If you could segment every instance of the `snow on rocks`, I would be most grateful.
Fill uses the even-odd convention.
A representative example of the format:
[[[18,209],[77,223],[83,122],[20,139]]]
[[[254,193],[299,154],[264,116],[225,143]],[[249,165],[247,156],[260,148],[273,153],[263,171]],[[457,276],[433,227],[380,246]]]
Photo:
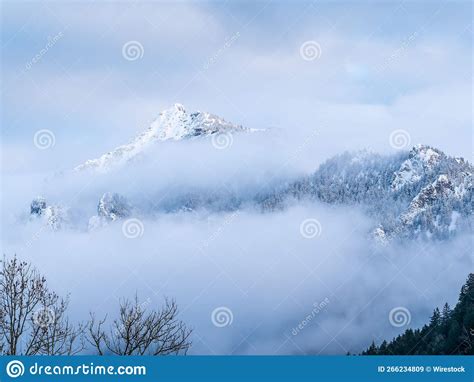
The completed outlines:
[[[185,110],[184,106],[180,104],[175,104],[174,106],[161,112],[156,120],[151,123],[150,127],[133,139],[130,143],[120,146],[96,159],[89,160],[73,169],[77,171],[89,169],[93,169],[99,172],[106,172],[118,165],[124,164],[143,152],[147,148],[154,143],[172,140],[182,140],[202,136],[207,136],[215,134],[246,132],[254,131],[228,122],[222,118],[206,112],[198,112],[189,113]]]

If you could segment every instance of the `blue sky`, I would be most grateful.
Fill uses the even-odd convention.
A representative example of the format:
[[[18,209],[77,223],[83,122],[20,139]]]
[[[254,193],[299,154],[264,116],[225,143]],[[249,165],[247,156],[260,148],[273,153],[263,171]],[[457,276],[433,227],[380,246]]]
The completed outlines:
[[[384,248],[376,257],[367,236],[376,224],[356,208],[307,203],[265,215],[252,208],[239,210],[238,217],[200,212],[157,214],[155,219],[144,218],[144,237],[132,242],[124,235],[121,221],[94,232],[87,231],[87,221],[97,213],[98,200],[107,191],[128,195],[140,205],[161,198],[185,195],[190,190],[225,190],[241,192],[270,189],[315,170],[320,162],[343,151],[367,148],[384,154],[396,151],[389,138],[400,129],[408,135],[407,150],[418,142],[433,145],[452,155],[472,156],[472,2],[355,1],[351,2],[262,1],[182,2],[43,2],[5,1],[1,3],[1,180],[0,207],[2,252],[30,259],[46,273],[51,286],[63,295],[71,293],[71,317],[87,319],[89,309],[106,314],[116,305],[116,299],[136,292],[146,301],[149,296],[154,305],[166,294],[177,298],[185,318],[196,328],[195,353],[293,353],[301,349],[313,351],[316,343],[327,353],[358,352],[373,340],[393,337],[405,328],[393,328],[386,316],[397,305],[411,308],[413,328],[426,322],[435,306],[454,301],[472,259],[468,255],[472,235],[422,248],[419,242]],[[69,169],[126,142],[146,128],[159,112],[177,102],[184,104],[189,111],[205,110],[251,128],[265,128],[263,133],[234,135],[230,150],[215,150],[208,141],[166,142],[149,151],[151,160],[106,176],[92,176],[87,172],[55,177],[50,172]],[[43,194],[53,206],[70,206],[77,228],[50,232],[28,214],[32,198]],[[320,316],[318,326],[289,342],[286,334],[320,302],[336,293],[327,313]],[[235,313],[235,324],[224,332],[211,325],[210,314],[218,305],[229,306]],[[316,243],[301,236],[301,225],[307,218],[320,220],[323,233]],[[55,144],[43,150],[33,141],[38,132],[46,130],[52,134]]]
[[[256,128],[276,127],[295,134],[316,127],[321,131],[319,144],[331,154],[342,150],[368,147],[383,152],[393,150],[388,143],[390,132],[398,128],[409,132],[412,143],[429,143],[453,155],[472,156],[472,15],[470,2],[362,2],[275,2],[131,2],[109,3],[75,2],[12,2],[2,2],[2,145],[5,171],[48,170],[72,166],[127,141],[147,126],[159,112],[179,101],[191,111],[204,110],[217,114],[233,122]],[[41,128],[54,132],[56,144],[52,150],[36,150],[32,137]],[[143,48],[143,56],[133,62],[124,58],[122,48],[128,41],[138,41]],[[300,48],[306,41],[316,41],[321,48],[320,57],[309,61],[301,57]],[[55,43],[45,51],[48,41]]]

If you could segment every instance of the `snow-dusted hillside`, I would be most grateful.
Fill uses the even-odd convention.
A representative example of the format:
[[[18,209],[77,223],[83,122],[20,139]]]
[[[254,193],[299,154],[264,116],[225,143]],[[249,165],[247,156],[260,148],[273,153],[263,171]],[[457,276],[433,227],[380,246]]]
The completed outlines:
[[[95,229],[132,215],[153,217],[160,213],[190,212],[204,209],[211,213],[218,211],[233,211],[245,208],[256,208],[268,213],[307,199],[324,203],[360,207],[375,220],[372,236],[384,243],[396,238],[405,237],[417,237],[443,239],[451,237],[459,231],[472,229],[473,191],[473,166],[461,158],[450,157],[438,149],[424,145],[416,145],[409,151],[386,156],[367,151],[341,154],[326,161],[312,174],[289,183],[273,185],[271,189],[258,187],[238,191],[225,187],[219,188],[219,182],[208,188],[179,187],[163,195],[151,185],[150,195],[143,201],[126,194],[126,190],[113,186],[96,196],[96,215],[87,217],[86,227]],[[90,160],[75,168],[76,172],[87,169],[99,172],[104,172],[133,160],[156,142],[189,139],[195,137],[253,131],[233,124],[212,114],[200,112],[188,114],[182,105],[176,103],[172,108],[163,111],[150,127],[128,144],[121,146],[97,159]],[[50,205],[41,197],[31,203],[31,216],[37,218],[41,217],[56,230],[70,223],[69,207],[73,210],[75,206],[63,206],[61,201],[55,201]]]
[[[314,174],[291,185],[265,198],[261,202],[266,210],[283,207],[291,199],[314,199],[332,204],[359,205],[380,222],[372,234],[382,242],[398,237],[448,238],[460,230],[472,228],[473,194],[473,166],[461,158],[449,157],[440,150],[424,145],[417,145],[408,152],[391,156],[382,156],[365,152],[357,153],[346,153],[326,161]]]
[[[244,132],[249,132],[253,130],[230,123],[219,117],[210,113],[197,111],[189,114],[181,104],[176,104],[169,109],[162,111],[157,119],[153,121],[149,128],[133,139],[130,143],[120,146],[96,159],[88,160],[74,169],[77,171],[88,169],[92,169],[102,172],[106,172],[115,166],[126,163],[134,158],[145,150],[151,145],[159,141],[176,140],[181,140],[201,136],[207,136],[215,134],[220,134]]]

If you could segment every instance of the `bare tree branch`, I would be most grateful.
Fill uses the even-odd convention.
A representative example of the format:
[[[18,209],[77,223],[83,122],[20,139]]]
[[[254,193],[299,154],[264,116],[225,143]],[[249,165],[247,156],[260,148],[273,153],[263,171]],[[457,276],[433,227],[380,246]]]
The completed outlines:
[[[66,315],[69,300],[60,298],[57,294],[49,290],[45,278],[39,274],[29,263],[18,260],[16,256],[9,260],[4,257],[0,267],[0,350],[2,354],[11,355],[55,355],[76,354],[84,348],[83,339],[83,326],[76,327],[70,323]]]
[[[158,311],[152,310],[146,313],[145,304],[140,304],[137,295],[134,300],[125,300],[120,303],[118,318],[114,320],[108,334],[102,329],[106,319],[96,322],[95,316],[91,313],[91,319],[88,326],[88,341],[96,350],[99,355],[103,355],[107,353],[117,355],[155,355],[186,354],[191,344],[189,339],[191,332],[182,321],[178,319],[178,308],[175,301],[166,299],[165,303]]]

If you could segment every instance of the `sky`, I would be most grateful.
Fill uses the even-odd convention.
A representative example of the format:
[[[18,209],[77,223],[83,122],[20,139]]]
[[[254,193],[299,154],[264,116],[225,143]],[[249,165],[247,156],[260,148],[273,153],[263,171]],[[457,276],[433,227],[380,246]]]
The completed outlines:
[[[78,320],[86,320],[90,310],[103,314],[111,313],[120,299],[136,293],[156,307],[166,295],[177,299],[183,319],[194,329],[192,354],[342,354],[364,350],[373,341],[380,342],[426,322],[435,306],[454,302],[472,264],[472,232],[464,233],[447,243],[410,241],[376,249],[368,237],[377,222],[355,206],[328,206],[316,202],[291,205],[285,210],[265,213],[251,205],[234,212],[181,211],[140,216],[140,235],[129,240],[120,221],[89,231],[86,224],[97,211],[98,200],[108,190],[153,201],[198,190],[206,193],[225,188],[242,195],[268,191],[314,171],[321,162],[343,151],[363,149],[388,154],[422,143],[432,145],[451,155],[472,159],[472,8],[471,2],[417,1],[346,1],[84,2],[5,1],[1,3],[1,208],[0,243],[4,254],[17,254],[37,266],[58,293],[71,296],[71,315]],[[104,176],[66,171],[126,143],[149,126],[162,110],[182,103],[189,112],[200,110],[214,113],[233,123],[265,131],[253,134],[235,134],[230,148],[216,151],[207,139],[160,143],[140,161]],[[42,193],[50,204],[72,211],[68,218],[82,222],[54,232],[28,214],[31,200]],[[321,225],[314,239],[303,236],[301,225],[315,218]],[[388,319],[398,308],[408,309],[407,321],[400,327]],[[215,325],[214,311],[221,308],[227,325]],[[292,332],[309,316],[317,317],[296,333]]]
[[[149,125],[159,112],[179,101],[190,111],[208,111],[247,127],[282,130],[294,136],[315,128],[319,134],[313,149],[325,157],[347,150],[368,148],[381,152],[394,151],[389,142],[390,132],[402,129],[408,133],[410,144],[422,143],[434,145],[452,155],[472,157],[472,23],[470,2],[407,1],[361,2],[286,2],[282,1],[236,2],[2,2],[1,44],[2,48],[2,132],[3,172],[49,171],[69,168],[126,142]],[[51,150],[38,150],[33,143],[35,133],[45,128],[53,133],[55,142]],[[127,57],[125,47],[130,46],[138,46],[138,56]]]

